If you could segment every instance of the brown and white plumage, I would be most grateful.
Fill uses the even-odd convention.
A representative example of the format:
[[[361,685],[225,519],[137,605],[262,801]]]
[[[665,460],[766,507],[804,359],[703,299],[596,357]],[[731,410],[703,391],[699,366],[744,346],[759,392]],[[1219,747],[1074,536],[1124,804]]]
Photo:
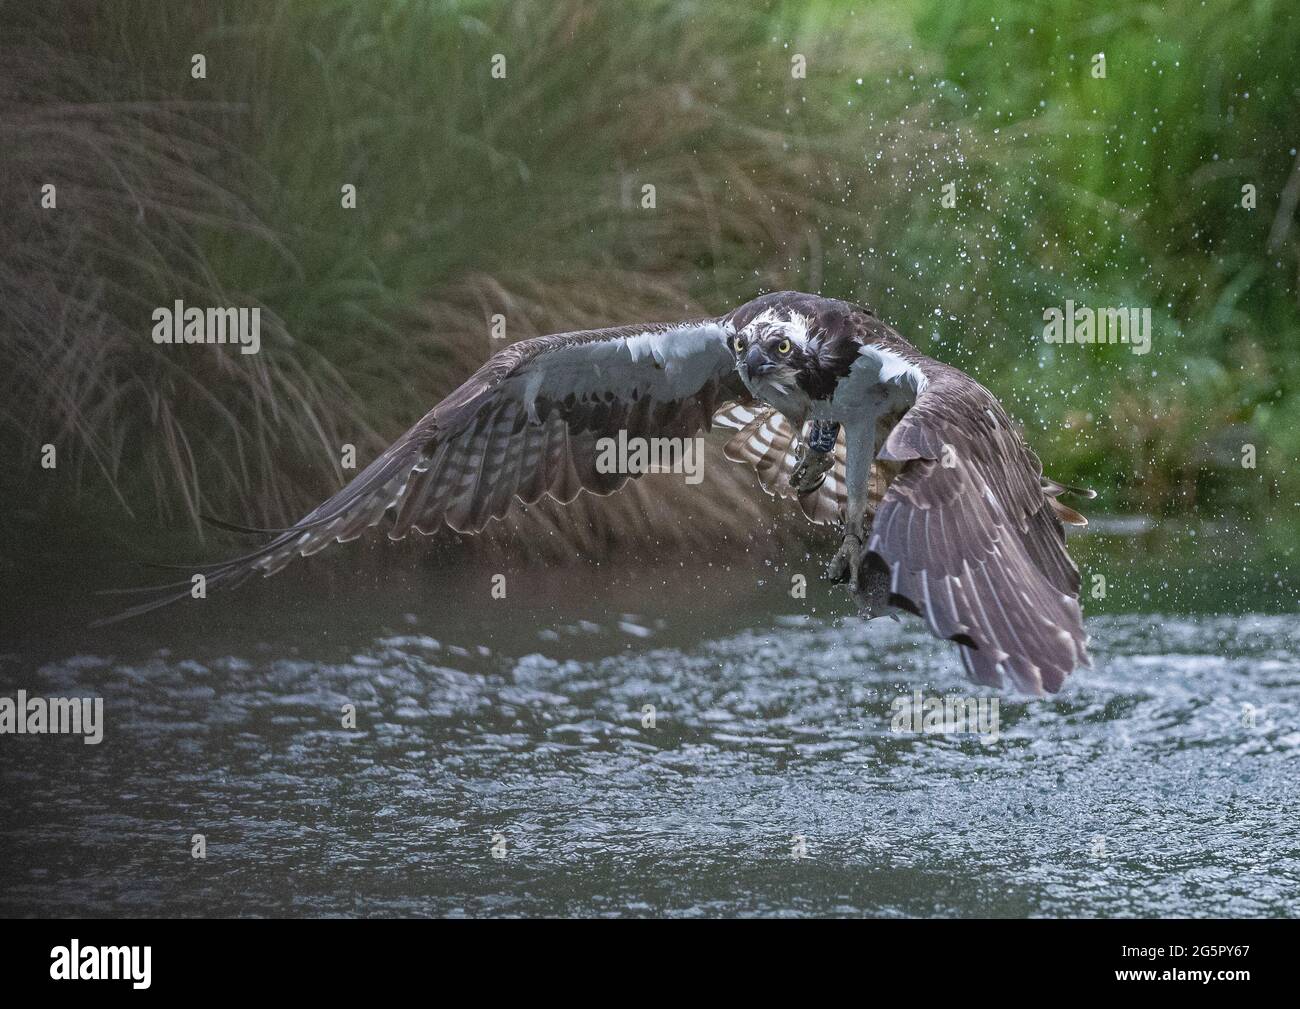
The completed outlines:
[[[334,496],[248,554],[202,569],[209,589],[277,571],[292,559],[353,538],[385,521],[391,538],[448,528],[472,534],[516,505],[549,496],[566,504],[580,493],[613,494],[635,474],[600,471],[597,444],[603,438],[689,438],[718,423],[736,432],[726,446],[726,457],[752,466],[766,492],[796,499],[805,517],[816,523],[845,525],[846,546],[860,535],[863,578],[888,576],[889,601],[924,618],[932,633],[959,643],[967,670],[982,683],[1001,683],[1005,674],[1026,692],[1056,691],[1074,666],[1087,660],[1078,599],[1078,575],[1064,548],[1061,518],[1082,520],[1055,498],[1067,489],[1042,477],[1041,468],[991,394],[958,370],[922,355],[868,310],[832,299],[786,292],[763,296],[719,318],[574,332],[524,341],[501,350]],[[841,425],[824,482],[806,493],[790,486],[814,423]],[[113,618],[140,614],[189,595],[188,578],[166,593]]]
[[[616,327],[541,337],[515,343],[496,354],[336,494],[251,553],[201,569],[209,589],[235,583],[255,573],[273,574],[296,556],[310,556],[334,542],[347,542],[388,517],[390,538],[400,539],[412,531],[430,535],[445,525],[461,533],[476,533],[519,501],[530,505],[545,495],[567,504],[582,491],[609,495],[624,486],[631,474],[598,471],[596,441],[625,430],[628,437],[687,437],[707,428],[720,404],[749,398],[738,379],[717,319],[682,323]],[[136,615],[188,596],[188,581],[171,587],[178,591],[131,608],[114,619]]]
[[[939,362],[927,361],[921,366],[929,381],[915,403],[892,430],[879,453],[880,459],[902,465],[877,511],[866,548],[888,568],[890,593],[923,618],[935,636],[958,641],[965,669],[979,682],[1000,685],[1005,672],[1026,693],[1056,692],[1073,669],[1087,660],[1079,601],[1079,574],[1065,550],[1065,537],[1055,498],[1044,490],[1040,461],[1025,445],[994,396],[963,373]]]
[[[715,416],[714,422],[720,426],[734,429],[738,432],[725,445],[724,454],[727,459],[749,465],[755,470],[761,488],[770,495],[782,498],[795,498],[806,519],[817,525],[833,525],[843,522],[847,499],[844,471],[846,452],[842,437],[835,442],[835,463],[821,486],[811,493],[799,494],[789,483],[800,459],[801,438],[783,414],[761,403],[730,405]]]

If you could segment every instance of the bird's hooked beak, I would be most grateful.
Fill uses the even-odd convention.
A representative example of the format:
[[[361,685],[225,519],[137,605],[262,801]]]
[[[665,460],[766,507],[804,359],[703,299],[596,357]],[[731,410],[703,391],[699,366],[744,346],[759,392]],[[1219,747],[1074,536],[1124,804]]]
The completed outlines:
[[[778,366],[768,359],[759,345],[755,343],[749,347],[745,357],[745,361],[748,374],[751,378],[756,378],[775,370]]]

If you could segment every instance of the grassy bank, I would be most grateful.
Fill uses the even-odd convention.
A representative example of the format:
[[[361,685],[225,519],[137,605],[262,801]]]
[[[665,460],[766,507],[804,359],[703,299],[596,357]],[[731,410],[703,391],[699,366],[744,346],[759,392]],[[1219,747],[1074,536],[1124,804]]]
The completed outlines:
[[[21,27],[0,75],[0,185],[9,196],[0,287],[0,441],[14,477],[4,484],[6,535],[14,550],[72,516],[108,534],[193,522],[200,510],[279,524],[343,479],[341,446],[355,444],[362,464],[493,351],[488,319],[503,313],[510,339],[571,327],[719,311],[768,288],[798,287],[869,302],[926,350],[966,368],[1004,397],[1055,476],[1100,488],[1100,508],[1252,516],[1290,513],[1300,493],[1300,317],[1297,313],[1297,21],[1280,2],[1130,4],[935,2],[720,7],[658,0],[632,6],[588,3],[204,2],[183,5],[71,4],[38,14],[8,3],[0,11]],[[708,470],[718,494],[706,502],[665,480],[606,502],[585,501],[571,520],[543,507],[521,521],[554,554],[630,543],[664,552],[700,549],[723,531],[771,522],[779,513],[755,497],[743,473],[720,464]],[[263,306],[263,353],[157,346],[148,340],[150,309],[175,300]],[[1152,351],[1044,345],[1042,311],[1066,302],[1152,308]],[[40,186],[58,183],[58,210],[39,207]],[[59,449],[56,471],[38,466],[45,443]],[[1242,444],[1257,446],[1257,469],[1240,467]],[[1257,187],[1257,209],[1239,207],[1245,182]],[[1096,52],[1106,53],[1106,78],[1089,73]],[[193,54],[204,54],[207,77],[191,77]],[[807,79],[791,76],[794,55],[807,59]],[[941,206],[944,184],[956,185],[957,206]],[[356,186],[355,209],[342,206],[342,186]],[[491,76],[493,55],[505,56],[505,78]],[[655,186],[655,208],[641,206],[644,185]]]

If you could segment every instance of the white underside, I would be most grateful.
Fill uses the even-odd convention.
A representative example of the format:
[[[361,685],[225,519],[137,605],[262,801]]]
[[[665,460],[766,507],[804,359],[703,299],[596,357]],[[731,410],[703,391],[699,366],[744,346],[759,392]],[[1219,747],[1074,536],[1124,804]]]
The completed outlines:
[[[878,447],[876,443],[877,423],[881,415],[909,407],[927,382],[918,368],[895,353],[878,345],[863,346],[847,375],[840,379],[831,397],[825,400],[812,400],[792,379],[776,373],[751,383],[742,369],[741,376],[756,397],[784,414],[798,430],[809,420],[829,421],[841,424],[846,450],[845,475],[847,487],[847,531],[860,532],[867,507],[871,469]]]

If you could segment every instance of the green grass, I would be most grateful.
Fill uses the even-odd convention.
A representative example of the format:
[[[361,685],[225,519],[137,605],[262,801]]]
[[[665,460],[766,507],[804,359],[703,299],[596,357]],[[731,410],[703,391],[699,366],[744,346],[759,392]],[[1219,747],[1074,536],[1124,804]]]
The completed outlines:
[[[59,16],[0,6],[32,33],[0,76],[0,185],[8,200],[0,305],[0,448],[19,464],[5,488],[10,535],[77,507],[109,524],[194,517],[200,509],[280,523],[337,483],[340,445],[356,443],[363,462],[489,355],[488,317],[504,312],[511,339],[576,326],[716,312],[769,288],[798,287],[868,301],[924,348],[971,371],[1003,397],[1056,477],[1100,487],[1103,509],[1289,515],[1300,495],[1300,382],[1295,201],[1300,23],[1283,3],[906,2],[732,6],[677,2],[253,2],[205,0],[188,5],[108,4]],[[197,304],[262,304],[265,350],[253,358],[155,347],[147,339],[147,311],[181,296]],[[1042,310],[1066,302],[1153,308],[1153,353],[1043,345]],[[540,516],[547,532],[593,524],[592,549],[631,534],[651,506],[679,518],[700,505],[664,488],[586,509],[568,525]],[[60,179],[60,211],[39,211],[33,195],[45,179]],[[57,475],[33,464],[50,440],[62,453]],[[1244,440],[1258,445],[1258,470],[1234,465]],[[706,518],[723,528],[737,516],[725,498]],[[1238,207],[1243,182],[1258,186],[1258,210]],[[193,52],[208,57],[207,80],[189,78]],[[957,183],[958,208],[940,207],[940,186]],[[1106,52],[1106,80],[1088,75],[1094,52]],[[734,501],[747,491],[739,473],[721,487]],[[807,57],[807,80],[790,77],[792,54]],[[657,208],[638,206],[643,183],[656,186]],[[358,187],[356,210],[339,205],[344,183]],[[506,55],[506,79],[489,76],[492,54]]]
[[[1300,256],[1284,191],[1297,183],[1300,95],[1288,67],[1300,51],[1300,22],[1287,4],[1266,2],[1176,2],[1159,6],[1038,1],[1012,6],[983,2],[930,5],[917,22],[921,39],[944,54],[944,74],[962,90],[962,110],[978,134],[1000,129],[1012,137],[998,188],[1018,197],[999,211],[995,224],[1016,250],[996,260],[990,286],[1007,322],[1032,335],[1035,309],[1064,302],[1152,306],[1155,349],[1143,358],[1119,349],[1028,354],[1015,341],[989,381],[1059,434],[1046,451],[1070,479],[1103,479],[1116,506],[1157,510],[1261,510],[1300,491],[1293,463],[1300,454],[1300,369],[1294,352],[1300,332],[1295,283]],[[1257,444],[1261,463],[1255,472],[1231,464],[1244,440]],[[1255,184],[1260,205],[1253,212],[1240,208],[1241,185]],[[1089,74],[1093,53],[1106,55],[1106,79]]]

